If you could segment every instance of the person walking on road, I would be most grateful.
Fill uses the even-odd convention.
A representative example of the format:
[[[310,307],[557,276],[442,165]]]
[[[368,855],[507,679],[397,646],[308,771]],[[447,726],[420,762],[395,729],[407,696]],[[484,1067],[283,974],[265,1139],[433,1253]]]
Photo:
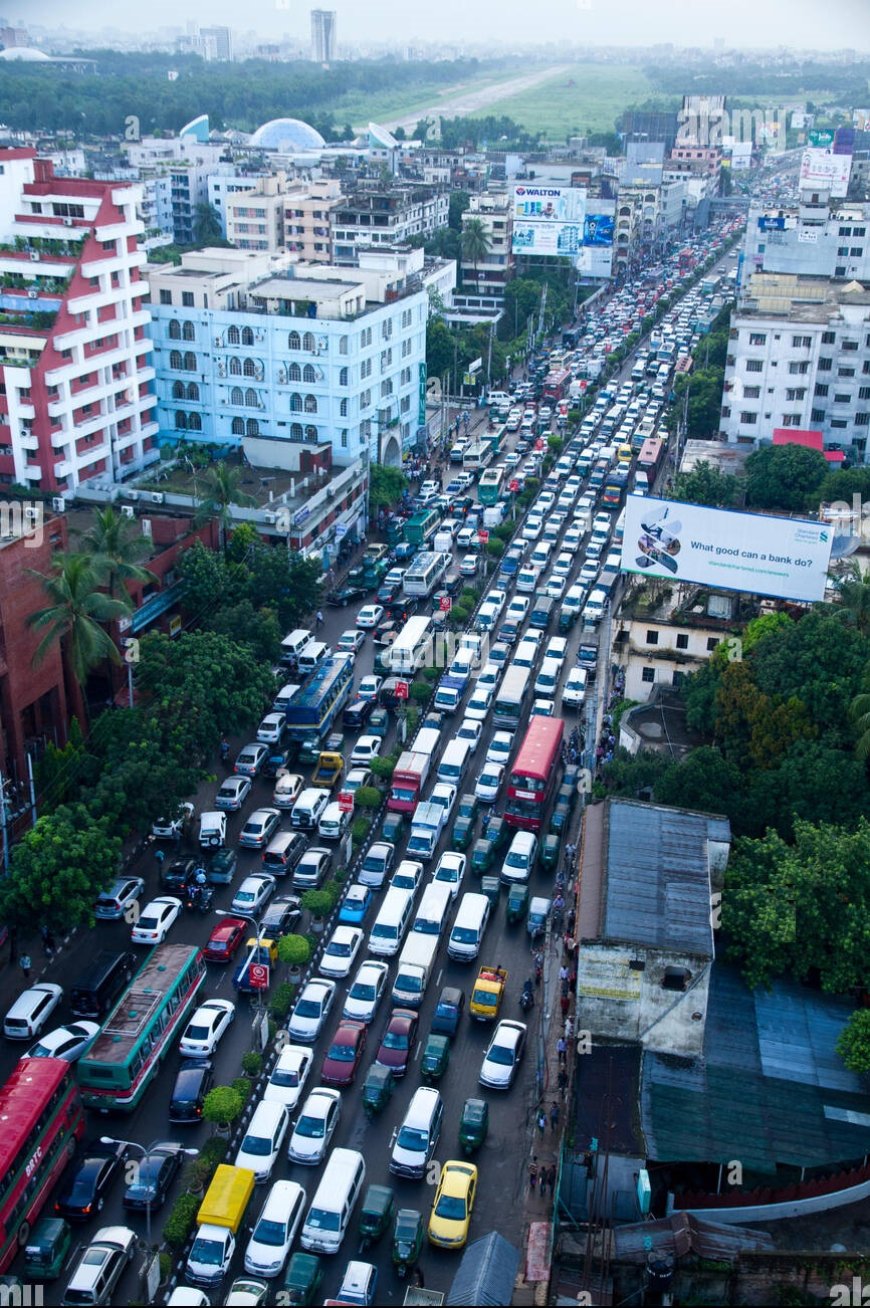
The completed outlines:
[[[557,1052],[560,1065],[565,1065],[567,1060],[567,1043],[564,1035],[559,1037],[557,1044]]]
[[[555,1164],[551,1164],[548,1170],[547,1179],[552,1199],[555,1200],[555,1189],[557,1169]]]
[[[554,1134],[558,1127],[559,1119],[559,1108],[558,1103],[554,1100],[551,1105],[549,1114],[550,1118],[551,1129]]]
[[[542,1138],[545,1135],[547,1120],[546,1114],[542,1106],[538,1109],[537,1122],[537,1126]]]
[[[319,608],[316,613],[315,618],[316,628],[319,629],[322,627],[324,621],[324,617],[322,612]]]
[[[564,1099],[568,1085],[568,1075],[566,1067],[560,1067],[558,1075],[558,1087],[562,1098]]]
[[[541,1198],[546,1198],[546,1187],[548,1176],[548,1170],[547,1166],[542,1166],[540,1170],[540,1192]]]
[[[535,1155],[529,1165],[528,1172],[529,1186],[531,1193],[535,1192],[538,1175],[537,1155]]]
[[[32,965],[30,956],[26,952],[21,955],[20,961],[20,965],[25,981],[29,981]]]

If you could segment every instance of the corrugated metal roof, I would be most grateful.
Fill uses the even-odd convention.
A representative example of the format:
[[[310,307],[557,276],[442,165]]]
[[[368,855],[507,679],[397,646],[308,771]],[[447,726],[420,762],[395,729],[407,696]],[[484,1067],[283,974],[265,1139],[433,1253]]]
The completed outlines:
[[[520,1252],[495,1231],[475,1241],[466,1248],[446,1299],[446,1305],[511,1305],[515,1281],[520,1260]]]
[[[709,959],[713,957],[708,849],[712,820],[714,839],[722,839],[722,819],[688,811],[615,799],[608,801],[606,875],[602,939],[659,948],[680,954],[687,953]]]
[[[713,1260],[733,1260],[739,1253],[747,1251],[760,1252],[775,1249],[774,1240],[768,1233],[733,1225],[720,1224],[702,1219],[687,1213],[676,1213],[669,1218],[615,1227],[613,1231],[613,1261],[646,1263],[650,1251],[670,1252],[677,1258],[691,1254]]]

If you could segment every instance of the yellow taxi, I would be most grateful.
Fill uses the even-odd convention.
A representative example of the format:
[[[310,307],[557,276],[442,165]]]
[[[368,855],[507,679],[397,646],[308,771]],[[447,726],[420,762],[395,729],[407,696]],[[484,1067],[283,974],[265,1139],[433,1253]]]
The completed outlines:
[[[632,459],[632,450],[630,444],[621,444],[617,450],[617,459],[619,464],[630,464]]]
[[[453,1160],[444,1163],[428,1224],[428,1239],[431,1244],[445,1248],[461,1248],[467,1241],[472,1210],[477,1189],[478,1169],[474,1164]]]

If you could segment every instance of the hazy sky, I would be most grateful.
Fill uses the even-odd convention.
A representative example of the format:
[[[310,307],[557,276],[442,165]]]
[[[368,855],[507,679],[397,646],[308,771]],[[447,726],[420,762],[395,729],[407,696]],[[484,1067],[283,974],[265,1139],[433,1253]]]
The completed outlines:
[[[118,4],[116,0],[82,0],[72,8],[68,0],[28,0],[19,6],[13,1],[4,16],[16,23],[95,30],[108,26],[130,31],[153,31],[161,25],[182,25],[188,18],[204,25],[219,23],[273,37],[281,34],[308,40],[310,8],[323,7],[337,10],[339,41],[444,41],[448,43],[502,41],[526,43],[572,41],[600,44],[641,45],[670,41],[680,45],[706,45],[721,37],[729,47],[767,47],[786,44],[798,48],[870,48],[870,8],[866,0],[729,0],[720,4],[703,4],[696,0],[471,0],[446,0],[414,4],[404,0],[309,0],[253,0],[240,7],[236,0],[148,0],[148,4]]]

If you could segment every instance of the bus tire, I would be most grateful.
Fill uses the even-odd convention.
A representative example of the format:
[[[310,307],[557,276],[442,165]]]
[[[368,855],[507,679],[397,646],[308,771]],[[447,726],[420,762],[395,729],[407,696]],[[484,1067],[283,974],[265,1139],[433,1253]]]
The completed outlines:
[[[24,1247],[28,1241],[31,1230],[31,1226],[29,1222],[25,1220],[20,1225],[17,1232],[17,1242],[20,1247]]]

